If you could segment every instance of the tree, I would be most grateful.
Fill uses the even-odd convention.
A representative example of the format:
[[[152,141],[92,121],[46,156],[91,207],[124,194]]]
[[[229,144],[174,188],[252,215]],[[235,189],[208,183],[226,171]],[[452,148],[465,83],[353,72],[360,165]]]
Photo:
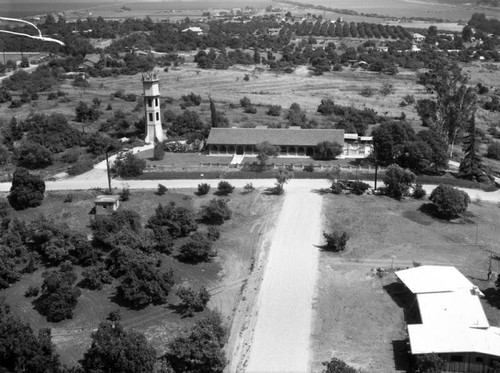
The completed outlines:
[[[415,140],[415,134],[413,129],[407,122],[400,123],[392,121],[390,122],[386,122],[373,129],[372,133],[373,139],[374,151],[378,164],[384,166],[389,165],[393,163],[404,154],[404,148],[407,143]]]
[[[344,362],[336,358],[332,358],[329,362],[322,362],[325,367],[325,368],[322,373],[357,373],[357,370],[351,367]]]
[[[256,145],[257,157],[257,158],[262,166],[266,164],[266,163],[270,157],[277,157],[279,154],[279,146],[276,146],[266,141],[267,142],[263,142]]]
[[[462,31],[462,38],[464,42],[470,42],[473,35],[473,33],[472,29],[469,25],[465,25]]]
[[[107,271],[102,263],[98,263],[95,265],[87,268],[82,271],[82,276],[84,278],[80,281],[79,286],[85,288],[92,290],[100,290],[107,284],[112,284],[113,279]]]
[[[203,373],[207,372],[216,373],[222,373],[227,363],[227,360],[223,348],[227,338],[227,330],[223,323],[221,315],[217,313],[213,312],[204,318],[197,321],[191,329],[185,330],[183,334],[175,338],[169,343],[167,352],[163,357],[172,368],[175,373]]]
[[[34,301],[35,307],[39,313],[47,317],[47,321],[52,322],[58,322],[67,319],[73,318],[73,311],[76,307],[81,291],[74,286],[77,278],[71,265],[63,265],[60,270],[56,271],[43,272],[44,281],[42,287],[42,293],[40,297]]]
[[[138,157],[130,152],[124,154],[120,154],[117,156],[113,166],[113,169],[116,174],[121,177],[133,177],[141,175],[144,170],[146,166],[146,161]]]
[[[17,168],[13,175],[12,185],[8,197],[9,204],[16,210],[22,210],[27,208],[40,206],[44,197],[45,185],[44,181],[39,176],[30,174],[25,168]]]
[[[336,157],[342,154],[342,146],[336,142],[324,141],[325,142],[317,143],[315,151],[315,156],[317,159],[328,160],[336,159]]]
[[[437,208],[438,214],[444,218],[449,219],[458,217],[461,213],[465,212],[470,202],[470,197],[466,192],[450,186],[444,185],[440,185],[434,189],[428,199],[432,201]]]
[[[479,142],[478,135],[475,123],[475,119],[476,118],[472,117],[468,130],[468,136],[464,139],[463,144],[464,157],[461,162],[459,168],[459,173],[460,177],[467,179],[481,181],[483,178],[484,173],[481,169],[481,158],[478,153],[479,153]]]
[[[200,183],[202,184],[198,184],[198,189],[197,193],[199,196],[208,194],[209,190],[210,192],[211,187],[209,184],[205,183]]]
[[[435,44],[438,40],[438,31],[436,26],[432,25],[428,28],[428,29],[425,41],[428,44]]]
[[[322,99],[321,102],[322,103],[318,106],[317,111],[323,115],[330,115],[334,114],[335,110],[335,105],[333,100],[329,99]]]
[[[217,188],[217,194],[221,196],[226,196],[234,191],[235,187],[228,182],[226,181],[220,181]]]
[[[193,316],[194,312],[200,312],[204,310],[207,304],[210,299],[210,295],[208,291],[205,287],[201,287],[198,291],[194,290],[191,286],[187,284],[183,284],[177,290],[176,294],[180,299],[180,305],[183,313],[189,316]]]
[[[162,184],[158,184],[157,190],[156,194],[162,196],[160,195],[164,195],[168,190],[168,188]]]
[[[99,326],[96,332],[92,333],[92,343],[80,362],[83,368],[86,373],[109,372],[134,373],[153,373],[156,360],[156,351],[148,342],[144,334],[131,330],[125,330],[118,320],[113,321],[103,321]]]
[[[286,116],[286,118],[291,126],[300,126],[304,125],[307,121],[307,117],[305,112],[301,109],[300,105],[296,103],[292,103],[290,107]]]
[[[266,113],[267,115],[279,117],[281,115],[282,107],[279,105],[271,105]]]
[[[154,231],[161,227],[166,227],[172,238],[185,237],[191,232],[196,230],[197,226],[193,212],[189,209],[175,205],[175,203],[171,202],[166,206],[159,204],[155,211],[154,215],[149,218],[147,227]]]
[[[216,110],[215,104],[210,96],[210,103],[211,121],[211,125],[214,129],[215,128],[229,127],[229,121],[223,112],[220,112]]]
[[[131,262],[124,276],[120,281],[120,285],[117,288],[117,295],[132,307],[139,309],[151,304],[157,305],[166,303],[170,290],[174,283],[173,272],[169,271],[165,273],[161,273],[151,265],[145,261]]]
[[[287,169],[282,167],[281,166],[278,170],[276,177],[275,189],[275,193],[279,195],[283,194],[284,190],[284,185],[289,182],[288,181],[294,177],[294,175],[293,171]]]
[[[97,120],[101,114],[95,106],[89,106],[86,102],[80,101],[78,105],[75,109],[76,119],[77,122],[93,122]]]
[[[406,171],[399,166],[394,164],[387,167],[385,174],[383,178],[383,181],[386,186],[386,194],[396,199],[400,200],[408,191],[411,185],[415,180],[415,176],[412,172]]]
[[[10,308],[5,302],[3,298],[0,299],[0,371],[11,372],[53,373],[59,372],[60,366],[59,357],[55,351],[55,347],[52,343],[51,338],[51,330],[42,328],[36,336],[28,323],[24,323],[18,318],[11,313]]]
[[[203,123],[200,118],[197,112],[189,110],[185,110],[181,115],[176,116],[171,125],[168,129],[168,134],[171,136],[186,136],[192,133],[200,133],[203,129]]]
[[[163,159],[165,155],[165,151],[164,146],[162,142],[156,142],[154,146],[153,157],[154,160],[158,161]]]
[[[50,151],[40,144],[29,141],[23,141],[19,148],[15,149],[15,157],[17,161],[17,165],[21,167],[25,167],[31,169],[44,168],[48,166],[53,164],[53,159]]]
[[[179,252],[178,256],[179,260],[190,263],[210,262],[212,258],[217,255],[217,251],[214,249],[211,241],[201,235],[196,235],[190,238],[179,248]]]
[[[210,224],[221,225],[226,220],[230,219],[232,213],[226,201],[222,199],[217,199],[213,198],[215,199],[210,200],[207,205],[202,206],[201,213],[202,218],[206,223]]]
[[[417,355],[415,359],[415,368],[424,373],[441,373],[445,368],[445,361],[436,354],[424,354],[422,355]]]

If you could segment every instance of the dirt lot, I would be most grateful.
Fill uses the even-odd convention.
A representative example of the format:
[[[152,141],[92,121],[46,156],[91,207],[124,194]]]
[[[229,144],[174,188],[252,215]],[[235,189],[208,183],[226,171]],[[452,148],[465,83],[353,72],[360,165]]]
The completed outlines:
[[[246,283],[262,233],[276,209],[280,207],[273,196],[265,196],[258,192],[243,194],[237,189],[230,198],[230,206],[233,211],[233,218],[220,227],[221,237],[216,243],[219,254],[214,262],[201,264],[195,266],[181,263],[170,257],[164,257],[162,269],[172,268],[176,276],[176,284],[186,280],[197,286],[206,285],[212,297],[208,307],[220,310],[230,325],[243,287]],[[32,308],[31,300],[22,296],[29,285],[39,285],[41,281],[41,270],[0,293],[13,308],[14,312],[29,322],[35,330],[44,327],[51,327],[54,342],[62,358],[63,363],[73,365],[80,359],[90,343],[90,334],[106,316],[110,312],[119,307],[113,300],[116,284],[111,285],[101,291],[90,291],[83,289],[73,319],[55,323],[49,323]],[[183,327],[192,323],[193,319],[180,317],[173,306],[178,302],[177,296],[171,294],[167,305],[151,306],[139,311],[120,307],[123,318],[123,325],[145,333],[160,353],[164,351],[166,343]],[[93,192],[73,192],[74,198],[72,203],[63,203],[67,192],[49,192],[44,204],[39,208],[12,215],[30,219],[42,213],[55,220],[67,222],[72,228],[88,232],[88,212],[92,206]],[[158,196],[151,191],[133,191],[130,201],[124,203],[124,207],[139,212],[145,222],[159,202],[166,203],[173,201],[180,205],[193,206],[196,210],[214,196],[211,194],[201,197],[196,197],[191,190],[184,190],[180,193],[169,192],[163,196]]]
[[[321,372],[321,362],[335,356],[366,372],[391,372],[405,368],[405,316],[398,299],[391,296],[395,276],[391,274],[381,277],[374,274],[373,268],[410,267],[414,261],[423,264],[454,265],[483,290],[494,285],[485,281],[490,251],[500,254],[500,244],[498,240],[498,220],[500,213],[497,204],[471,204],[465,218],[450,222],[436,220],[417,210],[424,202],[410,200],[399,202],[383,197],[365,196],[361,197],[324,195],[324,206],[326,230],[343,229],[351,235],[346,251],[341,254],[321,253],[315,307],[315,319],[313,336],[314,372]],[[491,325],[500,325],[499,310],[484,300],[483,304]],[[500,273],[500,263],[493,261],[493,271]]]

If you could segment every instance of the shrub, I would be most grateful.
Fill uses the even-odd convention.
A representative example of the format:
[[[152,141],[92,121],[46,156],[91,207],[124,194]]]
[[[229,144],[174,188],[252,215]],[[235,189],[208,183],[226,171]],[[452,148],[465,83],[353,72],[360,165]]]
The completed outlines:
[[[366,86],[368,87],[365,87],[360,91],[360,95],[364,97],[369,97],[373,96],[374,92],[374,89],[370,87]]]
[[[68,151],[64,153],[61,157],[61,161],[65,163],[73,163],[77,162],[80,155],[80,151],[76,149],[69,149]]]
[[[71,203],[73,200],[73,196],[70,192],[69,194],[67,194],[64,200],[64,203]]]
[[[384,83],[381,88],[380,90],[380,94],[381,94],[384,96],[386,96],[394,93],[395,91],[394,87],[392,84],[388,83]]]
[[[417,199],[421,199],[425,197],[426,196],[426,192],[423,188],[422,184],[416,184],[413,191],[412,196],[413,198]]]
[[[303,167],[303,171],[308,172],[314,172],[314,165],[312,164],[308,164],[310,165],[307,165]]]
[[[160,196],[165,194],[168,190],[168,188],[162,184],[158,184],[157,193],[157,195],[161,195]]]
[[[386,194],[390,196],[399,200],[407,193],[410,186],[415,180],[415,176],[412,172],[406,171],[399,166],[394,164],[387,167],[385,174],[383,178],[383,181],[386,186]]]
[[[329,362],[322,362],[325,367],[325,368],[322,373],[357,373],[357,370],[351,367],[344,362],[336,358],[332,358]]]
[[[199,95],[197,95],[192,92],[190,94],[186,95],[182,95],[181,97],[184,102],[184,105],[187,107],[194,106],[198,106],[201,104],[202,100],[201,96]]]
[[[155,211],[155,214],[149,218],[147,227],[154,230],[160,227],[166,227],[172,238],[185,237],[191,232],[197,230],[197,225],[192,211],[183,207],[178,207],[172,202],[165,206],[159,204]]]
[[[220,181],[217,188],[217,194],[220,195],[225,196],[233,192],[235,188],[236,187],[232,186],[229,182],[225,181]]]
[[[323,235],[327,243],[323,246],[323,250],[333,252],[337,252],[344,251],[345,249],[346,244],[349,238],[348,234],[345,232],[341,233],[337,232],[334,232],[330,234],[324,232]]]
[[[250,99],[245,96],[241,99],[240,100],[240,106],[244,108],[251,106],[251,102]]]
[[[211,186],[209,184],[205,183],[200,183],[202,184],[198,184],[198,190],[197,194],[201,196],[201,195],[205,195],[208,194],[208,193],[211,188]]]
[[[244,187],[244,190],[247,192],[251,192],[256,189],[255,188],[251,182],[247,183]]]
[[[370,185],[366,183],[359,181],[356,181],[348,183],[347,187],[356,195],[361,195],[370,188]]]
[[[120,200],[123,201],[128,201],[130,198],[131,193],[129,188],[125,186],[119,194]]]
[[[27,297],[34,297],[38,296],[39,292],[40,292],[40,288],[37,286],[30,285],[26,291],[25,290],[24,296]]]
[[[451,219],[466,211],[467,207],[470,202],[470,197],[466,192],[450,186],[444,185],[440,185],[434,189],[429,197],[430,200],[436,205],[439,215],[447,219]]]
[[[277,117],[281,115],[282,107],[279,105],[271,105],[266,113],[271,116],[275,116]]]
[[[226,220],[230,219],[232,213],[228,206],[226,201],[222,199],[211,199],[207,205],[202,206],[201,213],[202,218],[206,224],[210,224],[221,225]]]
[[[203,286],[200,290],[196,291],[190,286],[186,284],[182,284],[177,290],[176,294],[180,299],[180,305],[182,313],[189,316],[193,316],[194,312],[200,312],[204,310],[207,304],[210,299],[210,295],[207,289]]]
[[[194,238],[196,239],[191,238],[179,248],[178,258],[182,261],[192,263],[208,262],[218,254],[212,247],[212,242],[205,238],[206,239]]]
[[[146,166],[146,160],[139,158],[130,152],[128,152],[124,155],[122,154],[117,157],[113,166],[113,168],[116,174],[121,177],[133,177],[141,175]]]
[[[157,142],[154,147],[153,158],[153,159],[157,161],[162,160],[164,159],[165,153],[164,144],[161,142]]]
[[[50,92],[47,97],[47,100],[54,100],[58,98],[57,93],[55,92]]]
[[[48,166],[53,164],[53,158],[51,152],[47,148],[43,146],[38,143],[29,141],[23,141],[19,148],[15,149],[15,157],[17,161],[17,166],[25,167],[31,169],[44,168]]]
[[[334,113],[335,109],[335,105],[332,99],[322,99],[320,104],[317,109],[317,112],[321,113],[323,115],[331,115]]]
[[[76,163],[67,170],[68,175],[73,176],[79,175],[89,171],[93,169],[93,164],[91,160],[84,160]]]
[[[330,189],[331,188],[333,194],[342,194],[342,192],[344,188],[343,184],[339,182],[335,182],[331,185]]]
[[[244,111],[245,113],[254,114],[258,113],[257,112],[257,108],[253,105],[251,105],[246,107],[245,106]]]
[[[126,95],[122,98],[126,101],[129,102],[135,102],[137,99],[137,95],[132,93],[130,93]]]
[[[208,226],[207,237],[210,241],[217,241],[220,237],[220,232],[216,227],[212,226],[210,226],[209,228]]]
[[[325,142],[318,143],[316,146],[315,153],[315,157],[319,159],[328,160],[337,159],[335,158],[341,154],[342,154],[342,146],[336,142],[324,141]]]

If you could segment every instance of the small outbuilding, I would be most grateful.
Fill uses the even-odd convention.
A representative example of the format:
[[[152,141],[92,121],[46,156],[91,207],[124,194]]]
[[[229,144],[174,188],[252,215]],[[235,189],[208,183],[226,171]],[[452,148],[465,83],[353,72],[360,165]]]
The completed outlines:
[[[94,201],[94,206],[90,213],[96,219],[102,216],[108,216],[112,214],[117,211],[120,205],[120,197],[117,195],[99,195]]]

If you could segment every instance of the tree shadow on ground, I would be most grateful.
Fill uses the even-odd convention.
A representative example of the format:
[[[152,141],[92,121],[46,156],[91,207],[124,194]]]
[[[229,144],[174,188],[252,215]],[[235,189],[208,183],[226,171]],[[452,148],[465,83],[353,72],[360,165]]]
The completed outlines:
[[[318,189],[313,189],[312,192],[318,194],[322,196],[328,194],[333,194],[330,188],[322,188]]]
[[[285,192],[283,191],[279,192],[279,188],[275,187],[269,187],[264,190],[263,194],[268,195],[281,195]]]
[[[495,287],[491,287],[484,290],[483,291],[484,295],[485,293],[485,298],[488,304],[498,309],[500,309],[500,289],[494,288]]]
[[[398,306],[403,309],[405,322],[408,324],[416,324],[421,323],[421,317],[419,311],[418,306],[415,295],[401,282],[394,282],[387,285],[383,286],[384,289]]]
[[[475,224],[475,221],[472,219],[476,216],[472,212],[468,211],[464,212],[459,216],[455,218],[449,218],[445,216],[439,212],[436,205],[432,203],[425,203],[420,206],[418,210],[423,213],[444,224]]]

